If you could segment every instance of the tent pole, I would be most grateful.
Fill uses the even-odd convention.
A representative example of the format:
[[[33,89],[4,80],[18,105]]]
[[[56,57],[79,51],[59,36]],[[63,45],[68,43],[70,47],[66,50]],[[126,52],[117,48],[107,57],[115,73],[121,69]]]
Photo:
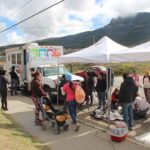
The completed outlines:
[[[59,57],[57,60],[57,110],[59,107]]]
[[[107,95],[108,109],[108,127],[110,130],[110,118],[111,104],[111,72],[112,72],[111,68],[107,68],[107,76],[106,74],[107,78]]]

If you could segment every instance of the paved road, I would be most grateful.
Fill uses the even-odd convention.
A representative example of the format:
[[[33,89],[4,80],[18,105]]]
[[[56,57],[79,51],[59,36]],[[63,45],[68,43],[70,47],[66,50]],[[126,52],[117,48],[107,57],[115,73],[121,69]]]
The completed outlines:
[[[90,150],[97,150],[101,149],[106,150],[126,150],[129,148],[133,150],[147,150],[144,147],[133,143],[127,140],[123,142],[119,143],[112,142],[110,139],[110,135],[99,130],[88,126],[84,124],[82,124],[79,132],[74,132],[74,126],[70,124],[69,131],[63,132],[59,135],[55,135],[54,133],[54,129],[52,128],[47,129],[46,131],[42,131],[40,127],[35,127],[33,122],[34,114],[33,116],[34,107],[32,103],[31,99],[28,98],[23,96],[9,96],[8,99],[9,106],[9,110],[7,113],[11,115],[13,119],[23,126],[25,130],[35,137],[37,137],[41,142],[42,140],[43,144],[48,146],[53,150],[85,150],[83,149]]]

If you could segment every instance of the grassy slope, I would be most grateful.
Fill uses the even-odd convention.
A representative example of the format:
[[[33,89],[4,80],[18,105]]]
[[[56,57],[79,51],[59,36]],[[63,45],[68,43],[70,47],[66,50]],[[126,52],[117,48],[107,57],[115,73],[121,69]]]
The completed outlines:
[[[150,71],[150,62],[143,62],[139,63],[120,63],[114,64],[116,63],[112,64],[98,64],[102,66],[110,67],[112,68],[116,76],[122,75],[124,73],[133,72],[133,70],[137,70],[137,73],[141,75],[143,75],[147,69],[148,70]],[[74,63],[73,68],[73,72],[76,72],[78,70],[87,70],[89,65],[87,65],[89,64],[77,64],[75,65]],[[67,70],[70,70],[70,66],[68,65],[65,66],[69,69]],[[90,64],[90,65],[94,65],[95,64]],[[96,63],[95,65],[97,65]]]
[[[16,149],[23,150],[47,150],[50,148],[46,148],[48,147],[42,145],[38,140],[32,137],[21,128],[21,126],[14,122],[10,117],[10,116],[3,113],[0,113],[0,149],[7,150],[18,150]]]

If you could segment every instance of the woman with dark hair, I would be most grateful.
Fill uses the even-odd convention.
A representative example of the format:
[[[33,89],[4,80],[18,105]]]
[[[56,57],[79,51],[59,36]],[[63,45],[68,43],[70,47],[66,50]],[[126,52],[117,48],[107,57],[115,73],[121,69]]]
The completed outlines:
[[[66,95],[66,102],[69,113],[72,119],[72,123],[75,124],[76,124],[76,128],[75,131],[78,131],[80,126],[79,125],[77,122],[76,108],[75,93],[75,85],[72,81],[71,82],[72,78],[71,74],[68,73],[66,74],[65,75],[67,83],[63,85],[63,90]]]
[[[39,117],[40,107],[38,101],[38,99],[42,97],[43,96],[47,97],[47,96],[43,89],[42,90],[41,76],[40,72],[35,71],[37,72],[33,73],[32,72],[33,80],[31,82],[32,100],[35,105],[35,125],[42,125],[42,122]]]
[[[61,89],[66,82],[65,74],[63,74],[60,79],[59,89],[58,92],[60,101],[63,102],[64,106],[64,110],[66,110],[66,106],[65,97],[67,96],[63,95],[62,96]]]
[[[7,103],[7,85],[8,81],[5,76],[6,71],[5,70],[1,70],[0,81],[0,85],[1,83],[0,88],[1,100],[2,104],[1,109],[7,111],[8,110]]]
[[[94,75],[93,74],[95,73],[87,72],[87,94],[86,92],[88,99],[88,105],[90,100],[90,105],[93,105],[93,98],[94,84],[94,78],[93,77]]]
[[[103,105],[103,110],[105,110],[106,100],[106,85],[107,87],[106,82],[106,78],[105,78],[103,73],[99,73],[97,81],[96,89],[98,97],[99,103],[99,107],[100,109]]]

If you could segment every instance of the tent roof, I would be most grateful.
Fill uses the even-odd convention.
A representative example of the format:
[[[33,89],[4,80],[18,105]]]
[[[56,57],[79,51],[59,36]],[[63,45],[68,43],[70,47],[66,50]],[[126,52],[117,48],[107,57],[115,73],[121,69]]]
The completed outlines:
[[[110,54],[112,54],[122,50],[127,49],[127,47],[121,45],[115,42],[109,38],[105,36],[97,42],[91,46],[83,49],[77,52],[76,52],[69,54],[61,56],[60,55],[59,62],[60,63],[76,63],[74,62],[83,63],[109,63],[110,61]]]
[[[124,51],[123,50],[119,52],[116,52],[116,54],[112,54],[111,57],[111,61],[115,60],[113,61],[116,62],[139,62],[150,61],[150,41],[147,42],[134,47],[127,49]]]

